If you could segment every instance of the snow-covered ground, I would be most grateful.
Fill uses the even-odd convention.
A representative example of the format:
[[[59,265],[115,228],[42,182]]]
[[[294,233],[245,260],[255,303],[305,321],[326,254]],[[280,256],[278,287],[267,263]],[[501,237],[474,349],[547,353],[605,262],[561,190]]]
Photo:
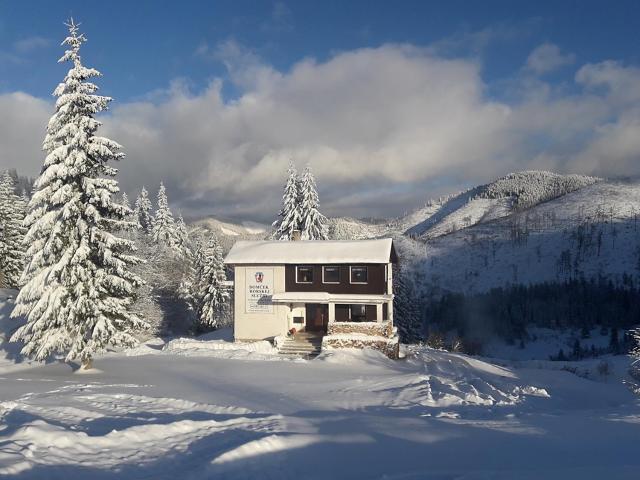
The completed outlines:
[[[289,479],[363,478],[442,479],[569,479],[638,479],[640,472],[637,442],[640,429],[640,401],[623,382],[629,358],[612,356],[609,374],[598,373],[596,362],[527,362],[491,361],[419,347],[408,348],[404,360],[393,361],[374,351],[332,351],[310,361],[279,356],[268,343],[237,345],[230,343],[228,330],[194,339],[152,340],[134,350],[110,353],[94,361],[95,370],[82,374],[63,363],[29,364],[16,371],[13,358],[3,358],[0,368],[0,477],[27,479],[109,478],[198,479],[202,478]],[[16,349],[0,339],[2,357],[17,355]],[[4,300],[1,315],[5,316],[12,300]],[[4,330],[12,321],[1,318]]]

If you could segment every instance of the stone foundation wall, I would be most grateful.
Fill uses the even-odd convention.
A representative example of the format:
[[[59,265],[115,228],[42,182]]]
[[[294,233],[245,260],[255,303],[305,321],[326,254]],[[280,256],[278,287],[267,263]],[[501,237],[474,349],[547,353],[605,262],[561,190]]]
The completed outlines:
[[[390,322],[384,322],[380,323],[374,322],[334,322],[328,324],[328,329],[327,334],[330,335],[343,334],[358,333],[375,336],[391,338],[393,335],[393,328]]]
[[[359,338],[332,338],[326,335],[323,339],[322,348],[333,348],[337,349],[344,348],[359,348],[357,349],[371,348],[381,352],[391,359],[399,359],[399,341],[397,337],[386,340],[378,340],[375,336],[371,339]]]

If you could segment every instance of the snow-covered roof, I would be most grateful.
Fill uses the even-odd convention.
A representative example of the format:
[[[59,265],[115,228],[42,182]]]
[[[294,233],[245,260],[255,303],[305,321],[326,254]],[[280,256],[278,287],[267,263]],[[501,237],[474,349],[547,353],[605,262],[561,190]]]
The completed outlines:
[[[237,241],[225,259],[225,264],[321,264],[386,263],[396,261],[396,255],[391,238],[384,239],[352,240],[278,241]]]

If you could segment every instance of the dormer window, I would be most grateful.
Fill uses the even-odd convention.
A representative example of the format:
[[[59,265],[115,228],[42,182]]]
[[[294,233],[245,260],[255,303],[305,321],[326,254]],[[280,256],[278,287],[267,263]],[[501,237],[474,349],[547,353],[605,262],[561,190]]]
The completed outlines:
[[[355,284],[368,284],[368,268],[365,266],[351,266],[350,269],[350,283]]]
[[[296,269],[296,283],[309,284],[313,284],[313,267],[307,266],[297,266]]]

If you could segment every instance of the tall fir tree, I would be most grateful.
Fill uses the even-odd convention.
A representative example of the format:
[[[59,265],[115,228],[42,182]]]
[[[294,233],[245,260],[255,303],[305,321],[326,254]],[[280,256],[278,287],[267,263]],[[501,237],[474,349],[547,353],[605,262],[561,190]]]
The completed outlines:
[[[153,229],[153,222],[152,205],[146,188],[143,186],[139,195],[135,203],[135,218],[141,231],[146,234],[151,234]]]
[[[158,194],[157,202],[157,209],[154,217],[152,234],[154,242],[164,245],[168,247],[175,248],[178,242],[177,238],[176,225],[173,215],[169,207],[166,191],[163,183],[161,183]]]
[[[224,284],[226,277],[222,249],[215,235],[211,235],[208,244],[204,250],[201,258],[202,264],[198,267],[200,271],[200,277],[198,283],[196,292],[198,304],[197,317],[198,324],[200,328],[214,329],[221,326],[227,312],[229,297],[229,293]]]
[[[45,359],[53,354],[64,354],[67,361],[79,360],[84,368],[89,368],[93,355],[109,346],[130,346],[136,344],[135,331],[144,327],[144,323],[129,311],[141,280],[129,269],[139,261],[133,254],[133,242],[115,236],[112,232],[121,230],[126,210],[111,197],[119,191],[115,177],[118,171],[109,164],[124,157],[119,144],[96,134],[100,124],[93,116],[106,109],[111,99],[96,94],[98,87],[88,80],[101,74],[96,69],[83,67],[79,50],[86,39],[72,19],[68,24],[69,34],[62,44],[68,47],[59,61],[73,63],[64,80],[55,90],[56,111],[49,121],[43,147],[47,155],[40,175],[35,184],[36,190],[30,202],[25,223],[29,228],[24,242],[28,247],[26,264],[23,276],[24,285],[18,295],[12,317],[25,316],[27,322],[14,333],[11,340],[24,342],[22,353],[37,360]]]
[[[279,219],[275,221],[273,225],[276,229],[273,237],[278,240],[291,240],[293,237],[293,232],[300,229],[301,218],[299,200],[298,179],[297,172],[292,161],[287,171],[287,181],[284,188],[282,203],[282,208],[279,214]]]
[[[319,208],[320,204],[314,177],[308,164],[300,178],[300,190],[298,194],[300,199],[300,222],[301,238],[304,240],[328,240],[327,221],[325,216],[320,213]]]
[[[11,288],[18,288],[20,284],[20,278],[23,270],[24,256],[23,238],[25,233],[23,225],[25,214],[23,200],[15,194],[15,180],[7,170],[0,178],[0,269],[4,276],[5,283]]]

